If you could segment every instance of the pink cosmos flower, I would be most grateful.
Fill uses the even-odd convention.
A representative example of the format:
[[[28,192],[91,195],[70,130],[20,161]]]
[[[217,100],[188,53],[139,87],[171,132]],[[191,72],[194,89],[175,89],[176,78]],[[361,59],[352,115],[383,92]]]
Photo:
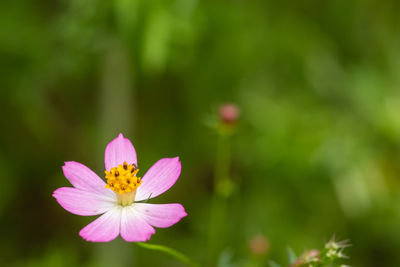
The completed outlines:
[[[169,189],[177,180],[181,171],[181,164],[178,157],[172,158],[164,158],[158,161],[146,172],[142,178],[135,176],[138,172],[136,152],[130,140],[120,134],[107,145],[105,152],[105,164],[107,184],[91,170],[82,164],[72,161],[64,163],[63,172],[73,187],[62,187],[54,191],[53,195],[62,207],[73,214],[84,216],[102,215],[81,230],[79,234],[87,241],[98,242],[108,242],[114,239],[120,234],[125,241],[132,242],[145,242],[156,232],[153,227],[164,228],[170,227],[187,215],[184,208],[181,204],[149,204],[140,202],[156,197]]]

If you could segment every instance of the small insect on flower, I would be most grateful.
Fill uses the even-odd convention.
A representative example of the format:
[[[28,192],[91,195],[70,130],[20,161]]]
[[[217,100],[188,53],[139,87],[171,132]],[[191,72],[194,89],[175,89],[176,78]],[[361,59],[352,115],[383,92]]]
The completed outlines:
[[[105,152],[105,171],[106,183],[90,169],[82,164],[72,161],[64,163],[63,172],[73,187],[62,187],[54,191],[53,195],[62,207],[73,214],[84,216],[102,215],[81,230],[79,234],[84,240],[95,242],[110,242],[119,235],[127,242],[145,242],[156,232],[153,227],[164,228],[172,226],[187,215],[184,208],[181,204],[156,204],[140,203],[163,193],[175,184],[180,175],[181,169],[181,164],[178,157],[172,158],[164,158],[158,161],[146,172],[142,178],[138,177],[137,159],[136,152],[130,140],[121,134],[107,145]]]

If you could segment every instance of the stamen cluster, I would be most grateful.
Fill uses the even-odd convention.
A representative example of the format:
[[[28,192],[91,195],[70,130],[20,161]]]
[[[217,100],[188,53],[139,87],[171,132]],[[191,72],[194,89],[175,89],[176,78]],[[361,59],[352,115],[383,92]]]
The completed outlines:
[[[105,188],[110,188],[115,192],[119,194],[134,192],[140,185],[142,181],[140,177],[136,177],[137,172],[138,174],[139,169],[137,169],[135,164],[127,164],[127,162],[124,162],[123,165],[118,165],[118,167],[114,167],[109,171],[105,171],[107,182]]]

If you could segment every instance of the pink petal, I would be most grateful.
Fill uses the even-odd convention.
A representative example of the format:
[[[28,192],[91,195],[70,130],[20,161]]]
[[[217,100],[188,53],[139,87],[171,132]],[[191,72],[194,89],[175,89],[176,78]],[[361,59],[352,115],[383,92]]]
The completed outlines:
[[[156,162],[147,172],[143,177],[141,186],[137,190],[136,201],[145,200],[149,198],[153,198],[163,193],[168,190],[171,186],[175,184],[181,172],[181,164],[179,160],[179,156],[174,158],[164,158]]]
[[[96,192],[100,194],[105,195],[112,196],[113,194],[112,190],[108,189],[105,189],[105,182],[96,174],[86,166],[77,162],[71,161],[69,162],[65,162],[65,164],[62,168],[65,176],[75,188],[84,190],[85,191]]]
[[[107,146],[105,152],[105,167],[108,172],[112,167],[116,167],[123,164],[125,160],[128,164],[137,164],[137,159],[136,152],[130,140],[126,138],[120,133],[117,138],[111,141]]]
[[[122,211],[121,224],[121,236],[125,241],[130,242],[144,242],[150,239],[151,235],[155,233],[154,228],[149,225],[134,208],[135,204],[131,206],[124,207]]]
[[[116,206],[98,218],[82,229],[79,233],[81,237],[88,241],[95,242],[107,242],[111,241],[116,238],[119,234],[120,229],[121,215],[122,207]]]
[[[171,226],[180,221],[183,217],[187,216],[184,207],[180,204],[156,204],[138,203],[134,203],[134,209],[141,214],[142,218],[149,224],[155,227],[162,228],[166,228]]]
[[[70,187],[59,188],[53,192],[53,196],[62,207],[71,213],[83,216],[91,216],[101,214],[109,210],[114,206],[115,206],[117,201],[115,195],[112,197],[107,196]]]

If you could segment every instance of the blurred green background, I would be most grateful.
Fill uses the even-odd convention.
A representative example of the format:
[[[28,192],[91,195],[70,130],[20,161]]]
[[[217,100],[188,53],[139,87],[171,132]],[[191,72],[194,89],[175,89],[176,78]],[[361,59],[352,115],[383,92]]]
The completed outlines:
[[[236,266],[243,266],[252,255],[248,240],[260,234],[270,241],[266,258],[285,264],[287,245],[299,253],[307,249],[318,248],[334,234],[341,239],[350,239],[353,246],[345,252],[351,257],[345,263],[352,266],[400,266],[400,86],[400,2],[395,0],[268,1],[126,0],[17,0],[0,2],[0,106],[2,131],[0,141],[1,186],[0,191],[0,265],[8,266],[182,266],[169,256],[141,249],[120,239],[106,244],[87,243],[79,237],[78,231],[95,218],[72,215],[62,209],[51,195],[56,188],[69,185],[61,170],[64,161],[74,160],[87,165],[103,178],[104,147],[120,132],[131,139],[137,151],[141,176],[157,160],[163,157],[180,156],[183,167],[181,177],[171,190],[153,201],[157,203],[180,202],[190,215],[171,228],[158,230],[149,242],[172,246],[203,263],[207,262],[207,236],[213,191],[217,133],[211,122],[216,121],[220,103],[231,102],[238,104],[241,116],[229,141],[231,148],[230,178],[235,185],[227,203],[228,215],[218,255],[230,255]]]

